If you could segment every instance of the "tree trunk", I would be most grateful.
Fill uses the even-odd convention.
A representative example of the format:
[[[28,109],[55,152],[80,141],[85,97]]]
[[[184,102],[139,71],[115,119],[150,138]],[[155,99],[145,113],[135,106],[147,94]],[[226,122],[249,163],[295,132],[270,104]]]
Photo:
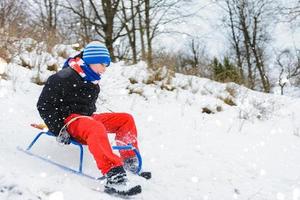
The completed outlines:
[[[193,60],[193,68],[197,69],[195,68],[197,68],[199,63],[198,58],[198,53],[199,49],[197,49],[197,46],[195,40],[196,39],[192,39],[191,48],[192,48]]]
[[[256,44],[258,43],[256,43],[257,29],[257,25],[258,21],[257,17],[254,17],[253,37],[253,40],[251,44],[251,48],[255,59],[257,70],[258,68],[259,73],[262,83],[264,91],[265,92],[269,93],[270,91],[270,86],[268,78],[265,73],[265,69],[264,67],[263,60],[260,55],[263,53],[259,54],[259,50]]]
[[[143,25],[144,26],[142,18],[141,8],[142,2],[143,1],[139,0],[139,2],[137,8],[139,23],[140,40],[141,44],[141,59],[144,60],[146,59],[145,41],[144,40],[144,29]]]
[[[114,9],[114,7],[112,7],[112,3],[111,0],[102,0],[102,5],[106,22],[103,27],[103,29],[105,36],[105,44],[109,51],[111,58],[113,62],[116,61],[114,54],[113,41],[114,43],[113,36],[114,17],[115,14]]]
[[[232,35],[232,39],[234,43],[234,47],[236,55],[237,63],[237,65],[239,69],[240,77],[243,84],[244,81],[244,73],[242,64],[242,60],[241,57],[242,57],[239,44],[239,41],[237,37],[234,25],[233,15],[229,0],[227,0],[226,3],[228,8],[230,20],[230,26]]]
[[[90,41],[90,39],[88,29],[87,18],[84,4],[83,0],[80,0],[82,9],[82,13],[84,17],[82,18],[80,18],[82,26],[83,26],[84,32],[83,40],[84,44],[88,44]]]
[[[127,9],[124,3],[124,0],[121,1],[122,5],[122,12],[123,14],[122,19],[123,17],[122,22],[123,23],[128,37],[129,43],[132,53],[132,64],[136,64],[137,62],[137,58],[136,43],[136,39],[135,30],[136,32],[135,23],[135,14],[133,0],[131,0],[130,8],[131,14],[129,17],[127,14]],[[129,27],[129,23],[127,23],[131,21],[131,27]]]
[[[132,46],[131,44],[132,48],[133,60],[133,64],[136,64],[137,62],[137,58],[136,43],[136,32],[135,17],[135,12],[134,8],[135,10],[134,2],[135,1],[131,0],[131,9],[132,25]]]
[[[246,22],[246,16],[244,12],[245,6],[245,2],[243,2],[239,11],[240,22],[242,31],[244,38],[244,42],[246,54],[246,58],[248,69],[248,87],[252,89],[254,89],[254,81],[252,68],[251,57],[250,46],[248,45],[252,42],[251,41],[249,34],[248,29]]]
[[[253,46],[252,49],[255,59],[257,70],[258,68],[259,73],[262,83],[264,91],[264,92],[269,93],[270,91],[270,85],[269,80],[265,73],[264,64],[263,66],[263,61],[259,58],[258,53],[256,49],[257,48]]]
[[[147,44],[147,63],[149,68],[152,68],[153,66],[152,49],[152,41],[151,36],[150,15],[150,0],[145,0],[145,26],[146,30]]]

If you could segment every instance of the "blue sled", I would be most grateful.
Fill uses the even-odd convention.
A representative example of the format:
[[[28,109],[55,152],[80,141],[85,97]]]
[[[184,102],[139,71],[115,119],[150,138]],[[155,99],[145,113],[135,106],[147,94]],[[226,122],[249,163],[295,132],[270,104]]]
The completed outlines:
[[[55,137],[55,136],[52,132],[48,131],[46,132],[40,132],[33,140],[30,144],[25,150],[19,147],[17,147],[17,149],[29,155],[33,156],[42,160],[49,163],[59,167],[67,171],[86,177],[95,180],[100,180],[105,179],[105,176],[100,177],[96,178],[91,176],[84,173],[83,172],[83,145],[73,139],[71,139],[71,144],[78,146],[80,149],[80,155],[79,166],[78,170],[75,170],[68,167],[64,165],[60,164],[48,159],[30,152],[31,149],[41,135],[46,134],[46,135]],[[137,174],[139,174],[142,168],[142,158],[139,152],[135,147],[130,144],[129,145],[119,146],[112,146],[113,151],[114,150],[130,150],[134,151],[138,160],[138,167],[136,173]]]

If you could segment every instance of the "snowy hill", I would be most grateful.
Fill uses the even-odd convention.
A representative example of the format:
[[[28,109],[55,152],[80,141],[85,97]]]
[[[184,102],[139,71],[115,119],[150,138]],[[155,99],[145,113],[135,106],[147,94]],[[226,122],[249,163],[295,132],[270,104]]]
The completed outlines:
[[[126,66],[122,63],[117,63],[110,66],[100,82],[101,91],[98,103],[98,112],[130,112],[135,118],[139,134],[140,149],[144,160],[144,168],[153,172],[153,178],[149,181],[130,176],[130,180],[139,182],[143,188],[143,193],[133,199],[221,200],[238,199],[265,200],[300,200],[300,111],[300,100],[291,98],[255,92],[231,83],[221,84],[205,79],[177,74],[170,81],[164,78],[149,85],[149,75],[144,64],[140,63],[134,66]],[[26,147],[38,131],[28,125],[33,122],[41,122],[35,106],[42,87],[32,83],[31,75],[37,72],[15,64],[9,64],[9,80],[0,79],[0,139],[1,143],[0,170],[0,199],[17,200],[67,200],[80,199],[84,200],[117,199],[92,189],[102,188],[103,183],[84,178],[67,172],[29,156],[17,150],[17,146]],[[78,166],[78,149],[73,146],[61,146],[52,138],[44,137],[33,147],[32,151],[74,168]],[[85,150],[84,171],[89,174],[100,176],[95,164],[87,149]],[[53,72],[45,71],[43,79]],[[166,75],[168,71],[163,71],[162,76]]]

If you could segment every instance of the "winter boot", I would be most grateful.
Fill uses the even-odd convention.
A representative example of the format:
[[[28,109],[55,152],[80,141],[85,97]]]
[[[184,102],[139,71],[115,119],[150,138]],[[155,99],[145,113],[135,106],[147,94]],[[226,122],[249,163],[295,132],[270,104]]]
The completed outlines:
[[[123,196],[130,196],[135,195],[141,193],[142,190],[140,185],[131,185],[128,181],[126,173],[122,165],[118,167],[113,168],[106,174],[107,180],[104,191],[109,194],[113,194]]]

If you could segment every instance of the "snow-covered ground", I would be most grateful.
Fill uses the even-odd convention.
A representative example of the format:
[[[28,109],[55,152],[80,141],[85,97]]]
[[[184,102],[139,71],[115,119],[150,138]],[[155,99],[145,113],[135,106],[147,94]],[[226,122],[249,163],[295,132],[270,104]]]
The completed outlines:
[[[140,148],[144,161],[144,169],[152,171],[153,178],[148,181],[138,177],[130,176],[131,181],[139,182],[143,188],[143,193],[133,198],[149,200],[157,199],[216,200],[246,199],[253,200],[300,200],[300,99],[259,93],[233,84],[221,84],[205,79],[177,74],[169,83],[162,81],[155,84],[144,84],[149,77],[143,63],[133,66],[126,66],[122,63],[117,63],[110,66],[101,81],[101,94],[97,103],[99,112],[128,112],[134,115],[138,127]],[[0,199],[15,200],[69,200],[80,199],[84,200],[117,199],[94,189],[102,189],[103,183],[72,174],[18,151],[17,146],[25,148],[39,131],[29,126],[33,122],[41,122],[35,105],[42,87],[30,82],[30,76],[34,71],[9,64],[11,80],[0,80],[0,151]],[[60,146],[54,138],[42,137],[33,148],[33,152],[75,168],[78,164],[78,149],[74,146]],[[85,151],[84,172],[96,176],[100,175],[87,148]],[[202,113],[203,109],[210,110],[213,114]],[[171,90],[161,89],[164,83]]]

